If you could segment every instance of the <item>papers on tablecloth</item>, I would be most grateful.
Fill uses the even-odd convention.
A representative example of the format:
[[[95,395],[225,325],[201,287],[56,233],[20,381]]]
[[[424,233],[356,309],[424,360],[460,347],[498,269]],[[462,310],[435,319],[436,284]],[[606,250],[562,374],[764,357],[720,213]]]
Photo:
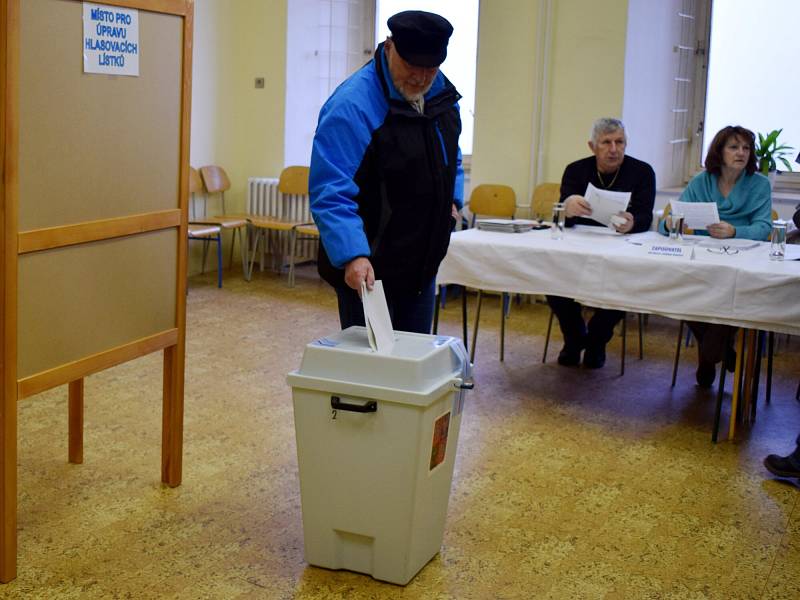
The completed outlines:
[[[594,235],[613,236],[618,237],[623,235],[618,232],[614,229],[589,225],[579,224],[572,227],[573,232],[586,233]]]
[[[719,223],[720,219],[716,202],[685,202],[677,201],[671,201],[671,211],[675,214],[679,213],[684,215],[684,225],[691,229],[707,229],[708,225]]]
[[[361,298],[364,310],[366,328],[370,346],[373,350],[383,354],[391,352],[394,342],[394,337],[392,325],[383,287],[381,280],[376,280],[373,286],[373,290],[368,290],[364,281],[361,285]]]
[[[509,233],[520,233],[530,231],[534,226],[538,226],[539,222],[534,220],[518,219],[479,219],[476,223],[479,230]]]
[[[787,244],[784,257],[784,260],[800,260],[800,245],[796,244]]]
[[[612,217],[616,215],[620,212],[626,211],[631,196],[631,192],[618,192],[598,189],[589,182],[584,198],[590,205],[592,209],[591,219],[611,227],[613,226]]]

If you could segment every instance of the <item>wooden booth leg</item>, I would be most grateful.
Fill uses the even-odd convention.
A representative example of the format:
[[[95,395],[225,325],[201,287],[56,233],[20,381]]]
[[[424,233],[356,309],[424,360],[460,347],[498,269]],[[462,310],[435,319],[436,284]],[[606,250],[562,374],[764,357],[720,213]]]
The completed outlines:
[[[183,423],[183,370],[178,351],[178,345],[173,345],[164,350],[163,408],[162,423],[162,461],[161,478],[162,482],[172,487],[180,486],[182,474],[182,445]]]
[[[68,459],[70,463],[77,464],[83,464],[83,436],[84,414],[84,378],[69,382],[68,419]]]
[[[2,473],[0,496],[0,582],[6,583],[16,578],[17,538],[17,470],[17,414],[16,409],[17,399],[15,394],[6,394],[2,399],[2,411],[0,415],[0,427],[2,434],[2,441],[0,441],[0,469]]]

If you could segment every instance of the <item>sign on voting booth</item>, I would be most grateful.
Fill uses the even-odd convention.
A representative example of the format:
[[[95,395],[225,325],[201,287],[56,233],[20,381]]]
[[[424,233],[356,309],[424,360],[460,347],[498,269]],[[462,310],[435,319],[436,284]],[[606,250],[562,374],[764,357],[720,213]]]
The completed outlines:
[[[139,12],[135,10],[84,2],[83,7],[83,72],[116,75],[139,76]]]

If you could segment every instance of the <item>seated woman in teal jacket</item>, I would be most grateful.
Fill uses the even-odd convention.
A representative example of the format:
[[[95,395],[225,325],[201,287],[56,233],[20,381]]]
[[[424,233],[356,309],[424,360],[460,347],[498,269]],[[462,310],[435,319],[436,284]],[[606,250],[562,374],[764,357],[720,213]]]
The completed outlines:
[[[763,241],[768,239],[771,229],[771,189],[768,179],[757,172],[757,163],[754,150],[755,137],[752,131],[739,126],[727,126],[718,132],[711,142],[705,162],[706,170],[693,177],[679,199],[686,202],[716,202],[721,222],[708,225],[707,232],[696,229],[695,233],[716,238],[743,238]],[[721,325],[697,322],[688,323],[698,342],[699,365],[696,374],[697,383],[702,387],[711,387],[716,376],[716,363],[725,358],[725,367],[733,371],[735,355],[732,348],[734,328]],[[666,233],[662,223],[660,229],[662,233]]]

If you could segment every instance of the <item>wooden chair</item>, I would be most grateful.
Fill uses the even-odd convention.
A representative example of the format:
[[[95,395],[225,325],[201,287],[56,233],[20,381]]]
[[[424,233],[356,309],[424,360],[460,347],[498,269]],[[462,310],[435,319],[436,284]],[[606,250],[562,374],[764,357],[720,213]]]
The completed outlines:
[[[470,196],[469,209],[472,214],[472,225],[474,227],[477,215],[499,218],[513,219],[516,211],[516,198],[514,190],[510,186],[499,184],[482,184],[474,188]],[[504,360],[505,319],[507,314],[509,294],[505,292],[501,292],[501,327],[500,350],[500,361]],[[470,362],[474,361],[483,291],[478,289],[475,321],[470,352]],[[466,339],[466,312],[464,309],[463,314],[465,334]],[[466,303],[466,295],[464,292],[463,297],[464,306]]]
[[[556,183],[541,183],[534,189],[531,200],[531,217],[541,220],[549,220],[552,215],[552,207],[560,200],[560,184]]]
[[[226,214],[225,201],[225,192],[230,189],[231,185],[227,174],[222,167],[215,165],[200,167],[200,172],[205,190],[203,194],[203,217],[198,219],[193,218],[191,222],[209,225],[217,225],[223,230],[232,230],[229,268],[232,268],[235,242],[239,233],[240,249],[244,247],[240,232],[247,226],[247,221],[239,216]],[[220,194],[222,214],[209,217],[207,204],[208,194]],[[244,252],[242,249],[242,256],[243,272],[245,267]],[[193,200],[191,208],[195,209],[195,204]]]
[[[211,242],[217,243],[218,288],[222,287],[223,260],[222,253],[221,227],[216,225],[189,224],[188,229],[188,240],[203,240],[203,256],[201,273],[204,273],[205,265],[209,246]]]
[[[281,248],[281,234],[289,234],[290,253],[293,261],[290,265],[290,285],[293,285],[294,277],[293,260],[295,252],[293,234],[295,227],[302,226],[310,227],[314,225],[304,221],[268,216],[245,215],[253,234],[251,238],[252,249],[250,255],[246,272],[246,279],[250,280],[256,256],[261,247],[260,263],[263,271],[264,265],[264,258],[269,245],[272,249],[273,263],[278,265],[276,270],[280,271],[285,262]],[[290,166],[283,169],[279,177],[278,188],[281,203],[293,196],[307,196],[309,192],[308,182],[309,174],[309,167],[303,166]],[[312,236],[311,229],[304,230],[310,238]]]
[[[188,229],[188,240],[203,240],[203,251],[202,258],[201,273],[205,273],[208,251],[211,242],[217,243],[217,251],[218,287],[222,288],[222,269],[221,227],[219,225],[190,222]],[[204,190],[204,184],[198,171],[190,166],[189,181],[190,200],[192,215],[195,215],[195,206],[197,194],[201,194]]]

